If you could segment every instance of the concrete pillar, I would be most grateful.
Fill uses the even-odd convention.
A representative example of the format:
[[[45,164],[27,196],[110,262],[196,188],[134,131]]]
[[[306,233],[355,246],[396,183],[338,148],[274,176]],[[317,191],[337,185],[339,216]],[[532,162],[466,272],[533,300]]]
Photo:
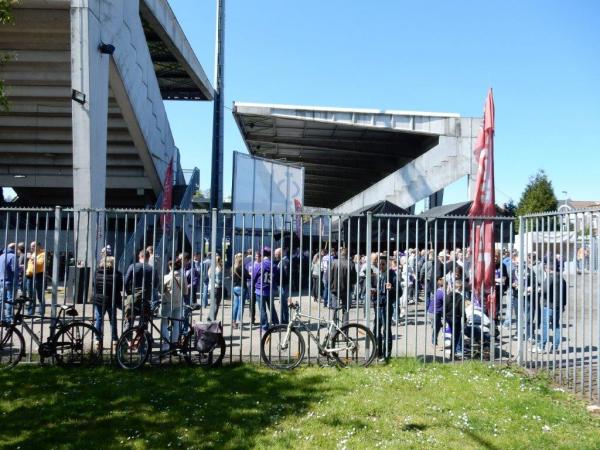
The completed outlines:
[[[109,61],[112,56],[100,53],[99,46],[102,41],[102,31],[101,0],[71,0],[71,81],[73,90],[85,95],[85,101],[72,100],[73,175],[73,203],[75,209],[101,209],[105,207],[107,145],[107,125],[109,82]],[[96,227],[97,217],[87,217],[81,216],[77,232],[77,260],[86,265],[95,259],[95,242],[104,242],[102,227]]]
[[[444,190],[442,189],[428,196],[428,209],[430,209],[435,207],[442,206],[443,202],[443,196]]]

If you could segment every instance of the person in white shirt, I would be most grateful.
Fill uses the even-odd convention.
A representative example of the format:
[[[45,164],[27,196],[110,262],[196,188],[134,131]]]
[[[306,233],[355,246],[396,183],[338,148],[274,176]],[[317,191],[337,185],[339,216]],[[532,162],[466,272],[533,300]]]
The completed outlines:
[[[182,260],[178,257],[175,262],[169,261],[169,273],[164,276],[162,287],[161,322],[161,332],[164,337],[169,336],[172,342],[178,341],[181,322],[174,321],[170,336],[168,328],[169,324],[169,318],[182,319],[182,312],[183,296],[188,294],[188,285],[185,277],[182,277]],[[169,341],[163,344],[163,350],[169,348]]]

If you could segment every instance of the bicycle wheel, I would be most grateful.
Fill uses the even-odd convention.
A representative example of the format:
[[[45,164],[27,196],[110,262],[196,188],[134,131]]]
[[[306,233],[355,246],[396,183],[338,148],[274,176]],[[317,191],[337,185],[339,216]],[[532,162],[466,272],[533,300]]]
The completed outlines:
[[[151,340],[149,335],[143,327],[132,327],[125,331],[118,340],[115,354],[119,366],[124,369],[137,369],[144,365],[150,355],[151,349]]]
[[[97,330],[90,324],[82,322],[72,322],[60,328],[52,343],[55,359],[57,364],[63,366],[79,366],[96,364],[100,359],[100,355],[96,347],[99,337]]]
[[[184,358],[188,364],[214,368],[220,366],[224,358],[226,350],[226,343],[224,337],[220,335],[214,348],[209,352],[201,352],[197,350],[195,333],[189,333],[184,339],[182,346],[184,350]]]
[[[22,358],[25,352],[25,344],[24,339],[20,331],[10,324],[2,323],[0,326],[0,370],[8,369],[14,367]]]
[[[357,323],[350,323],[342,326],[333,337],[330,344],[332,348],[341,349],[336,352],[332,353],[339,365],[343,367],[353,365],[366,367],[372,363],[376,356],[377,347],[375,338],[371,330],[365,326]]]
[[[305,351],[305,342],[300,332],[293,327],[288,335],[287,330],[288,326],[282,324],[271,327],[266,331],[261,340],[261,358],[268,367],[278,370],[289,370],[293,369],[299,365],[304,357]]]

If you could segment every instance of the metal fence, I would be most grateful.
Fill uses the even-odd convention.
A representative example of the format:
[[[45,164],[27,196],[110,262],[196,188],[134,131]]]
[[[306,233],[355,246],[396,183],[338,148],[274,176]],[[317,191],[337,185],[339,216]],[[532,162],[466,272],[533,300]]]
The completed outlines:
[[[161,302],[156,322],[163,335],[154,331],[157,346],[176,338],[180,330],[159,316],[182,315],[181,304],[196,303],[201,307],[193,313],[193,323],[216,319],[223,323],[227,346],[226,362],[249,361],[260,363],[260,339],[265,329],[273,323],[285,322],[289,316],[288,300],[299,303],[302,310],[312,316],[332,318],[336,306],[342,309],[344,320],[359,322],[371,328],[380,340],[379,357],[409,356],[445,362],[473,359],[495,363],[513,363],[550,370],[561,383],[586,396],[598,398],[600,375],[598,368],[600,287],[598,273],[598,226],[600,209],[509,218],[485,218],[417,216],[290,214],[201,211],[123,210],[82,211],[60,208],[28,210],[0,209],[1,247],[6,255],[13,248],[21,269],[12,284],[5,281],[3,295],[14,296],[23,290],[31,300],[28,322],[44,341],[61,304],[75,304],[80,317],[99,328],[106,360],[112,357],[112,343],[127,325],[120,305],[135,285],[145,290],[152,303]],[[494,307],[471,293],[471,269],[475,263],[469,237],[485,220],[492,220],[495,228],[497,302]],[[326,362],[308,338],[307,354],[311,362]],[[27,343],[29,361],[35,360],[37,344],[31,337]],[[4,321],[11,318],[6,306],[0,310]]]

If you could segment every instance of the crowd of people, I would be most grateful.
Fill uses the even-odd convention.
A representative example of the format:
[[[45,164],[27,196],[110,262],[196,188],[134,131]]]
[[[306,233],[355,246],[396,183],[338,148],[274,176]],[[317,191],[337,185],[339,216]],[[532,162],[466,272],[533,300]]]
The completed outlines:
[[[215,276],[211,277],[211,268],[205,275],[205,280],[201,280],[200,271],[203,266],[198,253],[191,258],[188,253],[179,253],[175,258],[167,261],[166,270],[160,265],[160,259],[151,246],[139,252],[137,261],[129,265],[124,275],[118,270],[110,245],[101,250],[101,257],[96,269],[93,300],[94,306],[95,327],[99,331],[98,342],[98,350],[102,350],[104,317],[108,315],[111,331],[111,339],[114,347],[118,339],[117,332],[117,309],[123,309],[123,314],[126,324],[132,324],[135,318],[140,316],[149,321],[153,309],[160,304],[161,330],[162,335],[170,337],[171,342],[176,342],[181,334],[187,333],[187,322],[173,319],[182,319],[184,315],[184,306],[195,303],[205,281],[212,278],[214,284],[209,287],[217,293],[222,283],[220,264],[220,258],[217,257]],[[169,341],[161,343],[164,347],[168,347]],[[217,295],[217,309],[221,297]],[[214,313],[215,317],[218,309]]]
[[[516,251],[496,250],[494,257],[495,285],[477,295],[472,286],[472,274],[473,256],[469,247],[438,251],[437,256],[433,250],[410,248],[404,251],[376,252],[368,256],[356,253],[350,258],[346,249],[321,250],[313,255],[311,267],[313,301],[321,301],[324,306],[337,307],[341,299],[344,310],[370,301],[376,312],[373,330],[380,343],[379,357],[386,358],[390,356],[393,335],[392,324],[406,318],[408,305],[423,301],[430,325],[432,346],[438,346],[440,330],[452,336],[451,351],[455,356],[462,356],[465,337],[469,342],[476,336],[478,343],[488,345],[499,333],[499,327],[511,328],[517,319],[519,283],[523,289],[522,322],[526,329],[523,337],[532,341],[534,352],[545,352],[551,330],[553,338],[549,351],[557,351],[561,341],[560,331],[561,315],[565,308],[567,299],[567,288],[563,273],[563,263],[560,255],[547,254],[540,260],[531,252],[519,273],[519,256]],[[371,273],[371,283],[367,282],[369,268]],[[370,293],[366,288],[370,283]]]
[[[43,316],[45,312],[45,298],[44,294],[46,266],[47,261],[46,252],[42,245],[36,241],[31,241],[28,253],[25,248],[25,243],[9,243],[0,256],[0,298],[1,304],[0,313],[3,321],[11,322],[13,314],[13,299],[22,293],[26,294],[29,300],[26,306],[26,313],[31,316],[35,311],[37,315]]]
[[[394,324],[407,319],[409,305],[415,305],[411,311],[417,311],[421,302],[429,320],[432,346],[438,346],[440,331],[452,334],[451,352],[460,357],[465,339],[473,337],[475,328],[481,342],[489,342],[501,326],[512,327],[517,318],[519,283],[524,292],[522,305],[524,337],[533,340],[533,351],[544,352],[552,334],[551,351],[560,347],[560,318],[566,304],[567,292],[560,255],[546,255],[539,261],[534,253],[528,255],[520,273],[519,254],[499,249],[495,254],[495,285],[491,292],[485,292],[478,298],[472,287],[472,255],[469,247],[440,250],[409,248],[403,251],[376,252],[366,256],[343,247],[319,250],[312,255],[305,251],[265,247],[232,255],[230,264],[225,265],[219,254],[181,253],[174,255],[163,265],[151,246],[139,252],[137,260],[121,274],[109,245],[102,249],[96,268],[92,296],[95,326],[99,332],[98,348],[102,348],[104,321],[107,315],[113,344],[118,340],[117,309],[123,309],[124,322],[131,323],[136,316],[147,315],[160,303],[163,334],[177,340],[180,334],[187,332],[187,321],[171,324],[168,317],[183,318],[185,306],[197,302],[210,309],[208,320],[217,320],[226,287],[231,293],[231,325],[234,330],[248,323],[259,326],[264,332],[273,324],[289,322],[289,297],[308,292],[314,302],[320,302],[323,307],[341,310],[343,321],[347,321],[351,308],[371,306],[374,313],[372,317],[373,330],[378,342],[378,356],[383,359],[391,357]],[[13,311],[12,299],[22,288],[28,299],[26,313],[31,315],[35,306],[39,315],[44,315],[45,302],[43,290],[46,254],[39,242],[32,242],[27,253],[24,244],[8,244],[0,257],[0,285],[3,320],[11,322]],[[243,319],[247,304],[249,313],[248,321]],[[497,301],[488,301],[491,293]]]

